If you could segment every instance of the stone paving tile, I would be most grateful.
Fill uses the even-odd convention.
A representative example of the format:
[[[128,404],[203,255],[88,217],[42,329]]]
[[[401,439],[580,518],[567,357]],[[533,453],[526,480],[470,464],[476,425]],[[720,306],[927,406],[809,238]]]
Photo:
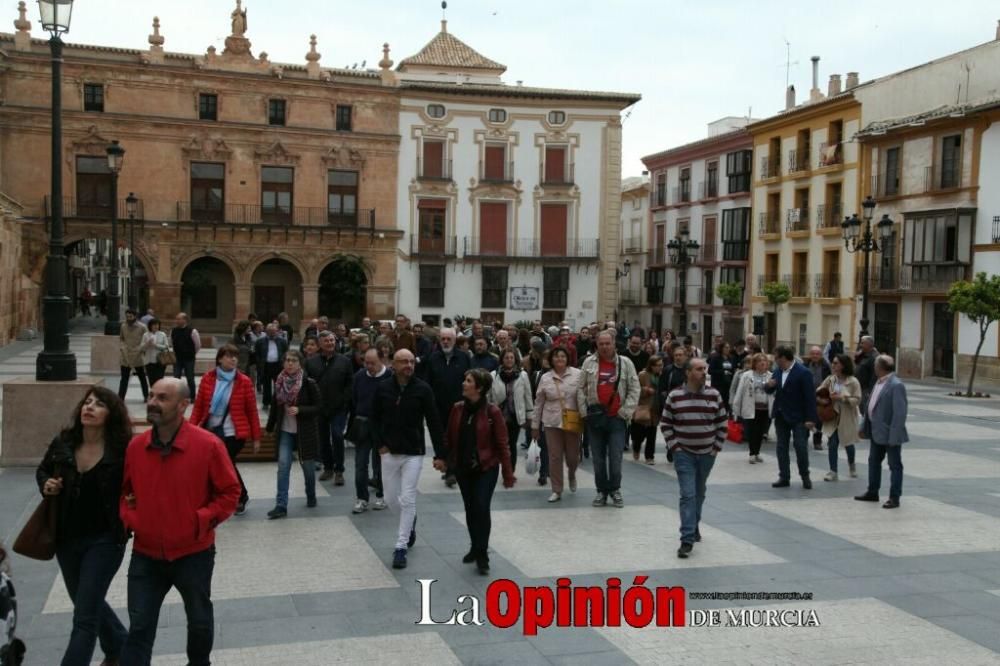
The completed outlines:
[[[392,664],[408,666],[418,662],[437,665],[460,664],[459,659],[439,634],[433,632],[387,635],[377,637],[353,638],[251,647],[213,650],[212,661],[216,666],[284,666],[291,664],[299,666],[324,666],[328,664],[351,664],[377,666]],[[182,666],[187,663],[187,656],[182,654],[154,658],[153,663],[157,666]]]
[[[695,556],[687,560],[677,560],[675,553],[678,542],[679,515],[674,509],[654,506],[627,506],[623,509],[586,507],[518,510],[493,510],[492,518],[491,548],[527,575],[534,577],[597,573],[612,571],[643,571],[680,568],[765,564],[783,562],[782,558],[703,522],[701,528],[706,545],[696,548]],[[618,548],[617,544],[628,544],[627,557],[609,558],[609,549]],[[464,513],[456,512],[451,515],[464,525]]]
[[[904,484],[906,475],[927,479],[960,479],[983,478],[1000,478],[1000,462],[979,457],[940,449],[908,448],[903,451],[902,459],[904,468]],[[885,481],[888,481],[887,465],[883,463]],[[964,437],[964,427],[960,436]],[[995,430],[991,436],[997,437]]]
[[[853,498],[801,499],[751,502],[754,506],[860,545],[890,557],[987,551],[1000,551],[1000,519],[919,496],[903,496],[901,509],[888,511],[881,508],[879,503],[854,501]]]
[[[273,505],[277,487],[277,462],[273,463],[244,463],[239,465],[240,472],[252,501],[257,501]],[[297,461],[293,461],[289,476],[290,481],[289,490],[289,498],[305,498],[305,484],[301,467]],[[318,497],[327,497],[331,495],[324,484],[317,481],[320,472],[316,472],[316,493]]]
[[[433,468],[433,456],[429,455],[424,457],[423,466],[418,484],[418,490],[420,494],[436,495],[449,494],[460,496],[460,491],[457,485],[453,488],[448,488],[441,478],[441,473]],[[514,473],[518,483],[508,491],[533,491],[546,490],[546,497],[549,491],[548,486],[542,487],[536,484],[537,475],[528,476],[523,470],[523,458],[518,461],[518,466]],[[593,474],[582,468],[577,470],[578,492],[593,494],[596,487]],[[505,491],[502,485],[502,477],[498,477],[497,494]],[[565,494],[569,495],[568,484],[568,472],[564,472],[564,481],[566,485]]]
[[[816,610],[820,627],[731,627],[727,628],[689,627],[682,629],[645,628],[600,628],[596,630],[639,665],[691,664],[695,663],[732,664],[736,663],[796,665],[804,663],[819,665],[850,664],[996,664],[997,656],[992,651],[923,619],[914,616],[877,599],[865,598],[838,602],[810,602],[753,607],[762,609],[789,610],[803,609]]]
[[[942,421],[921,421],[909,419],[906,425],[910,437],[925,437],[938,440],[954,441],[958,438],[962,441],[969,440],[996,440],[998,435],[995,427],[982,426],[973,424],[964,424],[958,427],[953,423]]]

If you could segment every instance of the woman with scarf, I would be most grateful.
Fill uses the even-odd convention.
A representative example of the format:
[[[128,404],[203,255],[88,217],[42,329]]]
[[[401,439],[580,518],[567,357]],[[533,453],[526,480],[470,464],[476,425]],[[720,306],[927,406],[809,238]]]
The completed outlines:
[[[664,366],[664,358],[653,354],[649,359],[645,368],[638,375],[641,390],[638,405],[635,411],[630,429],[633,459],[638,461],[645,442],[644,453],[644,460],[647,465],[653,465],[655,456],[656,433],[662,411],[659,398],[659,378]]]
[[[252,442],[255,455],[260,449],[260,423],[252,379],[237,369],[240,358],[240,351],[235,345],[226,344],[217,351],[216,367],[202,376],[189,422],[211,431],[223,441],[239,478],[241,486],[241,495],[235,515],[245,514],[248,497],[247,489],[236,467],[236,459],[248,440]]]
[[[462,401],[455,404],[451,411],[445,436],[447,470],[456,476],[461,492],[466,514],[466,522],[471,542],[470,551],[463,558],[463,564],[475,562],[479,573],[485,576],[489,571],[488,545],[491,528],[490,506],[499,475],[502,470],[504,488],[511,488],[515,483],[505,419],[499,408],[487,401],[494,378],[484,369],[472,369],[465,373],[462,389]]]
[[[278,455],[277,490],[275,506],[267,515],[270,520],[287,517],[289,478],[293,450],[297,448],[299,461],[304,477],[308,509],[317,506],[316,494],[315,463],[319,449],[319,434],[317,418],[319,413],[320,393],[315,381],[307,377],[302,369],[303,357],[298,351],[292,350],[286,352],[282,371],[275,380],[275,388],[266,429],[269,434],[278,430]]]
[[[508,434],[508,442],[511,452],[512,468],[516,469],[517,452],[516,447],[520,432],[529,424],[534,404],[531,391],[531,384],[527,373],[518,366],[516,352],[512,349],[506,349],[500,355],[500,367],[492,373],[493,385],[491,391],[491,402],[499,407],[504,418]]]

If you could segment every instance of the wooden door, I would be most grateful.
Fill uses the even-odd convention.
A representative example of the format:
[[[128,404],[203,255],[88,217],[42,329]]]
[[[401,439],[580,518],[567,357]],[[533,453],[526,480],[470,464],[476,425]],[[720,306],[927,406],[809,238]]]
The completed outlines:
[[[488,145],[485,149],[485,161],[484,180],[497,181],[501,181],[505,179],[505,161],[506,147],[502,145]]]
[[[565,257],[567,250],[567,236],[568,210],[566,204],[541,204],[540,242],[541,256],[552,256]]]
[[[502,256],[507,254],[507,204],[503,202],[481,202],[480,207],[480,253],[484,255],[491,255]]]
[[[566,155],[564,147],[547,147],[545,151],[544,183],[560,183],[565,182],[565,163]]]
[[[254,310],[257,315],[261,317],[261,321],[268,322],[272,321],[277,315],[285,310],[284,286],[254,286]]]

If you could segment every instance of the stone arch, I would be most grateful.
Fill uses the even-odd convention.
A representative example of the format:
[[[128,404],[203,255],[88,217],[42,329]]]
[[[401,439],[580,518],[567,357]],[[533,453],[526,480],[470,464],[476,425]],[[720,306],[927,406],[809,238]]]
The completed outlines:
[[[366,283],[370,285],[373,284],[375,275],[375,263],[373,257],[359,254],[353,252],[337,251],[329,254],[316,261],[309,275],[313,284],[318,283],[323,271],[334,261],[339,257],[344,255],[353,254],[360,257],[364,260],[364,270]]]
[[[350,271],[352,267],[339,265],[338,259],[347,256],[347,253],[337,253],[320,263],[320,268],[317,278],[318,289],[317,300],[319,314],[348,323],[358,322],[366,314],[368,289],[372,282],[373,268],[370,262],[363,259],[361,270],[354,278],[344,270]]]
[[[245,272],[237,261],[227,253],[214,251],[208,252],[203,249],[196,249],[189,252],[178,257],[171,255],[171,262],[174,269],[174,273],[173,277],[175,282],[182,282],[183,273],[188,267],[196,261],[203,258],[212,258],[217,259],[226,265],[233,274],[237,283],[246,281]]]
[[[306,274],[300,263],[288,255],[266,256],[248,268],[251,295],[250,308],[263,321],[269,321],[282,312],[287,313],[291,322],[299,322],[303,319],[304,303],[303,278]]]
[[[311,275],[311,271],[307,267],[301,258],[292,253],[272,251],[263,254],[257,255],[247,262],[245,273],[245,278],[247,282],[252,282],[255,272],[264,264],[269,261],[276,260],[284,261],[294,267],[298,272],[298,276],[301,283],[305,283]]]
[[[200,256],[191,260],[180,270],[179,279],[181,283],[179,310],[187,312],[200,330],[218,332],[228,331],[235,317],[235,292],[237,281],[237,275],[233,270],[231,265],[213,253]]]

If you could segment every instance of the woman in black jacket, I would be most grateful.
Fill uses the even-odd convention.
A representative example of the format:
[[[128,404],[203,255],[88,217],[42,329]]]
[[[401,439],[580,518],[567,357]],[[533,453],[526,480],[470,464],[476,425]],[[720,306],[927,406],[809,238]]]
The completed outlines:
[[[125,451],[132,436],[132,427],[126,406],[116,394],[104,387],[93,387],[77,406],[72,424],[53,440],[36,472],[38,487],[44,496],[58,499],[56,556],[70,598],[74,604],[72,633],[61,663],[65,666],[90,664],[98,639],[107,663],[115,663],[128,633],[105,600],[106,593],[123,559],[126,537],[119,513]]]

